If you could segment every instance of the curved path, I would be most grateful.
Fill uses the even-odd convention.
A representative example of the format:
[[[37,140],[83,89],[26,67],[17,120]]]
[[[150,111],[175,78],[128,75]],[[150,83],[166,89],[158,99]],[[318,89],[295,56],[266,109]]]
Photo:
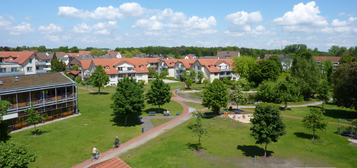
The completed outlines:
[[[158,136],[168,130],[171,129],[184,122],[191,118],[191,116],[189,112],[189,107],[185,104],[180,101],[178,101],[178,96],[173,90],[173,94],[177,97],[173,97],[170,99],[178,103],[183,106],[183,112],[181,115],[174,119],[151,130],[140,135],[124,143],[120,146],[120,148],[113,150],[112,149],[107,151],[103,152],[98,160],[94,161],[92,161],[89,159],[81,163],[74,166],[72,167],[75,168],[79,168],[88,167],[92,165],[112,158],[127,152],[131,149],[133,149],[141,145]],[[84,93],[88,93],[86,92],[81,92]],[[90,92],[94,92],[92,91],[90,90]]]

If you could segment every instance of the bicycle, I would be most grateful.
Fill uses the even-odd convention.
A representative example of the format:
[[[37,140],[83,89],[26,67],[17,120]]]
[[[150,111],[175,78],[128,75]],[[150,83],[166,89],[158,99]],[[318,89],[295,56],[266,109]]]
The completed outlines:
[[[98,159],[99,157],[99,153],[100,155],[99,150],[96,151],[98,152],[94,153],[96,154],[92,153],[91,160],[92,162],[94,159]]]
[[[120,141],[117,143],[113,143],[113,150],[120,147],[121,145]]]

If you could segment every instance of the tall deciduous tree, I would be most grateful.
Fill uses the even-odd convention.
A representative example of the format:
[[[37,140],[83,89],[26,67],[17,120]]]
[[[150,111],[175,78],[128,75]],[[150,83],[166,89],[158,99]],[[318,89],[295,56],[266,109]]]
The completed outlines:
[[[108,54],[107,53],[107,51],[97,48],[93,48],[95,49],[90,50],[90,52],[91,50],[90,55],[95,56],[99,56]]]
[[[330,98],[330,88],[329,84],[327,80],[322,80],[321,84],[320,84],[318,89],[317,90],[317,94],[316,98],[321,101],[322,101],[322,109],[324,109],[324,106],[325,102],[328,102]]]
[[[283,67],[281,62],[282,62],[280,57],[276,56],[278,55],[274,55],[272,56],[268,59],[274,61],[281,71],[282,71]]]
[[[192,133],[196,136],[198,137],[198,144],[197,149],[199,152],[201,145],[201,137],[208,134],[208,130],[207,126],[203,123],[202,118],[203,114],[200,110],[196,110],[196,111],[192,113],[192,117],[193,115],[195,118],[195,123],[193,123],[187,126]]]
[[[269,80],[276,81],[281,73],[281,71],[280,69],[274,61],[270,60],[261,60],[258,65],[255,69],[252,76],[254,82],[255,82],[258,84],[265,80]]]
[[[234,68],[233,70],[234,72],[239,74],[242,77],[248,78],[249,80],[252,75],[254,70],[257,65],[257,62],[255,58],[248,56],[242,56],[238,57],[234,57],[233,59],[234,63],[233,64]]]
[[[317,108],[311,108],[310,110],[310,114],[306,115],[302,121],[304,126],[305,127],[312,130],[313,131],[313,135],[312,139],[314,139],[316,130],[318,129],[321,130],[326,129],[327,123],[328,122],[324,121],[323,114],[324,112],[321,110]]]
[[[189,78],[193,81],[195,81],[197,74],[195,70],[194,69],[190,69],[189,72]]]
[[[261,103],[257,105],[255,109],[255,113],[253,114],[254,118],[250,119],[253,126],[249,129],[252,131],[251,136],[255,137],[256,143],[257,144],[265,144],[264,154],[265,158],[266,156],[267,145],[271,143],[272,142],[277,142],[280,136],[282,136],[286,134],[286,127],[282,120],[282,117],[280,117],[280,111],[278,107],[273,104],[263,103]]]
[[[202,83],[202,79],[204,78],[204,73],[202,71],[198,71],[198,83]]]
[[[11,106],[11,103],[5,100],[1,100],[0,103],[0,137],[0,141],[4,141],[5,143],[9,138],[10,140],[10,135],[8,131],[8,125],[4,122],[2,122],[2,118],[1,116],[6,115],[7,113],[8,108]]]
[[[57,52],[63,52],[68,53],[69,51],[68,46],[60,46],[57,50]]]
[[[72,54],[73,53],[79,53],[79,50],[77,46],[72,46],[74,47],[70,48]]]
[[[237,105],[237,110],[238,108],[239,103],[246,103],[248,100],[248,94],[243,92],[243,90],[241,86],[238,86],[234,88],[229,95],[230,99],[236,103]]]
[[[287,60],[286,58],[283,62],[283,66],[285,70],[286,71],[290,69],[292,64],[292,59],[287,58]]]
[[[320,62],[320,66],[323,74],[322,73],[322,78],[326,79],[329,83],[330,85],[332,84],[332,80],[331,76],[334,69],[334,67],[332,61],[329,59],[324,60],[326,61]]]
[[[34,153],[27,150],[27,148],[22,145],[20,145],[10,142],[6,143],[4,142],[0,142],[0,154],[1,152],[0,159],[0,167],[18,168],[22,168],[27,167],[27,165],[31,162],[35,162],[35,161],[37,157]]]
[[[287,102],[292,101],[299,101],[300,89],[297,85],[297,83],[295,79],[289,75],[286,77],[285,81],[281,81],[278,83],[276,91],[277,91],[278,99],[279,100],[285,103],[285,105],[284,109],[287,109]]]
[[[193,82],[191,79],[191,78],[188,79],[187,80],[186,78],[185,83],[188,89],[192,86]]]
[[[164,81],[158,77],[156,77],[156,79],[152,81],[151,86],[151,88],[146,95],[147,102],[148,104],[157,105],[159,106],[159,114],[160,112],[160,106],[170,102],[171,98],[172,95],[170,91],[170,87],[168,84],[164,83]]]
[[[156,69],[152,68],[153,67],[149,67],[147,68],[149,72],[148,76],[150,77],[148,78],[151,78],[155,75],[157,74]]]
[[[31,108],[30,108],[25,111],[27,114],[27,121],[29,124],[33,124],[35,129],[35,134],[37,137],[37,132],[36,125],[40,122],[44,122],[44,120],[47,116],[47,113],[45,113],[42,115],[39,114],[38,111],[36,111],[33,107],[32,105]]]
[[[218,79],[214,79],[213,82],[206,87],[203,92],[203,96],[202,98],[203,100],[202,105],[209,108],[213,108],[212,109],[215,114],[219,114],[220,108],[223,107],[227,107],[229,98],[227,92],[227,88],[225,84],[221,81]]]
[[[143,88],[143,84],[140,82],[136,82],[136,80],[132,78],[126,77],[125,77],[121,80],[119,80],[117,86],[116,91],[112,97],[113,102],[114,103],[110,105],[113,110],[114,116],[115,117],[114,121],[118,121],[122,115],[125,115],[125,126],[127,126],[127,119],[128,115],[131,115],[135,113],[139,115],[145,107],[144,103],[145,99],[143,92],[144,92]]]
[[[51,60],[51,72],[60,72],[65,71],[66,65],[62,60],[58,60],[56,55],[56,51],[53,55],[52,59]]]
[[[166,78],[169,74],[168,69],[164,69],[161,73],[160,71],[160,75],[159,75],[161,79],[162,79]]]
[[[357,62],[354,62],[350,63],[346,63],[339,66],[334,72],[332,76],[334,85],[333,86],[333,97],[337,105],[349,108],[354,108],[356,111],[357,109]]]
[[[98,65],[95,70],[90,77],[90,82],[94,87],[98,87],[98,96],[100,93],[100,88],[104,85],[105,85],[110,81],[109,77],[106,73],[102,66],[100,65]]]

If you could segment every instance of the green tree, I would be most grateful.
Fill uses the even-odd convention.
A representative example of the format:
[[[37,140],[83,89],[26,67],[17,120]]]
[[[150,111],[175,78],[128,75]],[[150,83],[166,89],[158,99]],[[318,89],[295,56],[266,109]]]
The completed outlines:
[[[51,72],[59,72],[57,71],[58,67],[57,69],[59,62],[58,58],[57,60],[56,52],[55,51],[51,60]]]
[[[90,51],[90,55],[95,56],[99,56],[108,54],[107,53],[107,51],[101,50],[103,49],[95,48]]]
[[[322,77],[328,81],[330,85],[332,84],[332,80],[331,76],[334,69],[334,67],[332,61],[329,59],[324,60],[326,61],[320,62],[321,69],[323,74]]]
[[[297,85],[297,83],[295,79],[289,75],[287,75],[285,81],[280,81],[277,86],[277,92],[278,100],[284,102],[285,104],[284,110],[288,109],[287,108],[287,102],[291,101],[291,102],[300,100],[299,99],[300,92],[300,88]]]
[[[276,56],[278,55],[274,55],[272,56],[268,59],[274,61],[281,71],[282,71],[283,67],[281,62],[282,62],[280,57]]]
[[[204,124],[202,120],[203,114],[200,110],[197,109],[195,112],[191,113],[195,118],[195,123],[192,123],[187,126],[190,131],[196,136],[198,137],[198,145],[196,150],[198,151],[200,150],[201,142],[201,137],[208,134],[208,129],[206,125]]]
[[[203,83],[205,87],[209,84],[209,81],[206,79],[205,80],[204,78]]]
[[[128,115],[136,114],[139,115],[145,107],[144,102],[145,102],[145,98],[143,92],[144,92],[142,83],[136,81],[135,79],[127,77],[125,77],[121,80],[119,80],[117,86],[116,91],[112,97],[113,102],[114,103],[110,105],[113,110],[114,116],[114,121],[118,121],[122,115],[125,115],[125,126],[127,126],[127,121]]]
[[[102,66],[100,65],[98,65],[95,70],[90,77],[90,82],[94,87],[98,87],[98,96],[100,93],[100,88],[104,85],[108,84],[109,80],[110,81],[109,77],[106,73]]]
[[[149,75],[148,73],[149,78],[151,78],[156,75],[157,75],[156,69],[152,68],[153,67],[148,67]]]
[[[38,52],[46,52],[46,50],[47,50],[45,46],[41,45],[43,46],[39,46],[38,48]]]
[[[45,113],[42,115],[39,114],[38,111],[35,110],[31,104],[31,108],[28,109],[24,112],[27,113],[27,120],[28,124],[33,124],[35,129],[35,136],[37,136],[37,131],[36,126],[39,122],[43,122],[46,120],[43,120],[47,117],[47,113]]]
[[[204,73],[202,71],[198,71],[198,83],[202,83],[202,79],[204,78]]]
[[[299,86],[301,92],[304,97],[305,100],[308,100],[316,91],[318,87],[319,82],[321,78],[321,71],[318,64],[314,58],[312,58],[311,54],[307,53],[304,54],[306,55],[301,55],[295,58],[294,59],[293,65],[291,69],[292,71],[292,76],[296,78],[298,81]]]
[[[197,74],[195,70],[194,69],[190,69],[189,72],[189,78],[193,81],[195,81]]]
[[[259,85],[257,91],[258,89],[257,95],[258,99],[264,102],[276,102],[278,98],[276,87],[276,83],[271,81],[264,81]]]
[[[157,77],[156,78],[156,79],[152,81],[151,86],[151,88],[146,95],[147,102],[148,104],[157,105],[159,106],[159,114],[160,112],[160,106],[170,102],[172,95],[170,91],[170,86],[164,82],[161,78]]]
[[[253,126],[249,129],[252,131],[251,136],[252,136],[256,139],[256,144],[265,144],[264,154],[265,158],[266,156],[267,145],[271,143],[272,142],[277,142],[280,136],[282,136],[286,134],[286,127],[284,123],[283,122],[282,117],[280,117],[280,111],[278,107],[273,104],[265,103],[261,103],[257,105],[255,109],[255,113],[252,115],[255,117],[250,120]]]
[[[339,106],[341,106],[349,108],[353,108],[357,111],[357,88],[357,76],[357,62],[354,62],[350,63],[346,63],[341,65],[334,71],[332,75],[333,83],[333,96],[335,103]]]
[[[79,53],[79,50],[77,46],[72,46],[74,47],[70,48],[71,53]]]
[[[326,129],[327,123],[328,122],[324,121],[323,114],[324,112],[321,110],[317,108],[311,108],[310,110],[310,114],[306,115],[302,121],[304,126],[305,127],[312,130],[313,131],[313,135],[312,139],[314,140],[316,130],[318,129],[321,130]]]
[[[352,56],[350,55],[342,55],[342,56],[339,61],[340,64],[349,63],[350,63],[357,60]]]
[[[69,51],[68,46],[60,46],[57,50],[57,52],[63,52],[68,53]]]
[[[325,102],[328,102],[330,98],[330,86],[328,82],[329,81],[323,80],[322,81],[318,89],[317,90],[317,97],[316,95],[317,100],[323,101],[322,102],[322,109],[324,109],[324,106]]]
[[[185,83],[188,89],[192,86],[193,82],[190,78],[188,79],[187,80],[186,78]]]
[[[270,60],[261,60],[258,65],[255,69],[252,76],[252,80],[258,84],[265,80],[269,80],[276,81],[280,75],[281,73],[281,71],[274,61]]]
[[[79,67],[82,67],[79,65],[74,65],[74,67],[73,65],[71,69],[74,71],[77,71]]]
[[[185,70],[183,70],[182,73],[181,78],[182,80],[186,80],[188,77],[189,76],[187,71]]]
[[[82,78],[81,77],[77,77],[76,79],[75,77],[75,81],[78,85],[79,84],[82,82]]]
[[[258,64],[255,58],[248,56],[241,56],[239,57],[234,57],[233,60],[234,61],[233,66],[234,66],[233,70],[234,72],[239,74],[240,76],[245,78],[250,79],[253,73],[255,68]]]
[[[0,159],[0,167],[11,168],[22,168],[27,167],[27,165],[31,162],[35,162],[35,161],[37,157],[34,153],[27,150],[27,148],[22,145],[20,145],[10,142],[11,143],[0,142],[0,154],[1,152]]]
[[[220,108],[223,107],[227,107],[229,98],[227,92],[227,88],[225,84],[221,81],[218,79],[214,79],[213,82],[206,87],[203,92],[203,96],[202,98],[203,100],[202,105],[205,107],[212,108],[212,110],[215,114],[219,114]]]
[[[233,90],[231,91],[229,95],[230,99],[236,103],[237,105],[237,110],[238,108],[239,103],[246,103],[248,100],[248,94],[243,92],[243,89],[239,86],[237,87]]]
[[[165,79],[169,74],[168,69],[164,69],[162,72],[161,71],[159,76],[161,79]]]
[[[292,60],[293,59],[285,59],[283,62],[283,66],[285,70],[286,71],[290,69],[291,68]]]
[[[1,117],[2,115],[6,115],[7,113],[8,108],[12,105],[11,103],[5,100],[0,100],[0,137],[0,141],[4,141],[5,143],[9,138],[10,140],[10,135],[8,131],[8,125],[4,122],[2,122],[2,117]]]

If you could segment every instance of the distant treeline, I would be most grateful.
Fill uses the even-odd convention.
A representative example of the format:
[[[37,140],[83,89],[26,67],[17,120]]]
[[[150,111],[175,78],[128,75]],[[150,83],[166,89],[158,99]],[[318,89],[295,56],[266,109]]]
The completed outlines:
[[[312,56],[340,56],[344,55],[357,56],[357,46],[348,48],[345,47],[333,46],[326,52],[320,51],[316,48],[312,49],[308,48],[306,44],[294,44],[292,45],[288,45],[283,49],[275,49],[271,50],[263,49],[257,49],[241,47],[232,46],[222,47],[193,47],[185,46],[171,47],[155,46],[151,46],[136,48],[132,47],[128,48],[121,48],[119,47],[115,48],[115,51],[119,51],[123,54],[129,57],[135,56],[137,54],[148,54],[161,55],[167,57],[171,56],[177,58],[179,58],[184,55],[190,54],[194,54],[199,57],[202,56],[215,56],[218,51],[234,51],[239,50],[241,55],[246,55],[250,56],[264,58],[264,54],[282,54],[293,57],[294,56],[304,52],[308,52],[312,54]],[[23,46],[21,47],[19,46],[15,48],[7,47],[0,47],[0,51],[15,51],[32,50],[36,50],[39,52],[55,52],[53,51],[69,53],[67,52],[77,53],[81,50],[90,51],[94,49],[99,49],[92,47],[88,47],[84,49],[79,49],[75,46],[69,49],[68,46],[62,46],[56,49],[48,49],[44,46],[34,47]],[[109,48],[100,48],[103,50],[109,50]]]

